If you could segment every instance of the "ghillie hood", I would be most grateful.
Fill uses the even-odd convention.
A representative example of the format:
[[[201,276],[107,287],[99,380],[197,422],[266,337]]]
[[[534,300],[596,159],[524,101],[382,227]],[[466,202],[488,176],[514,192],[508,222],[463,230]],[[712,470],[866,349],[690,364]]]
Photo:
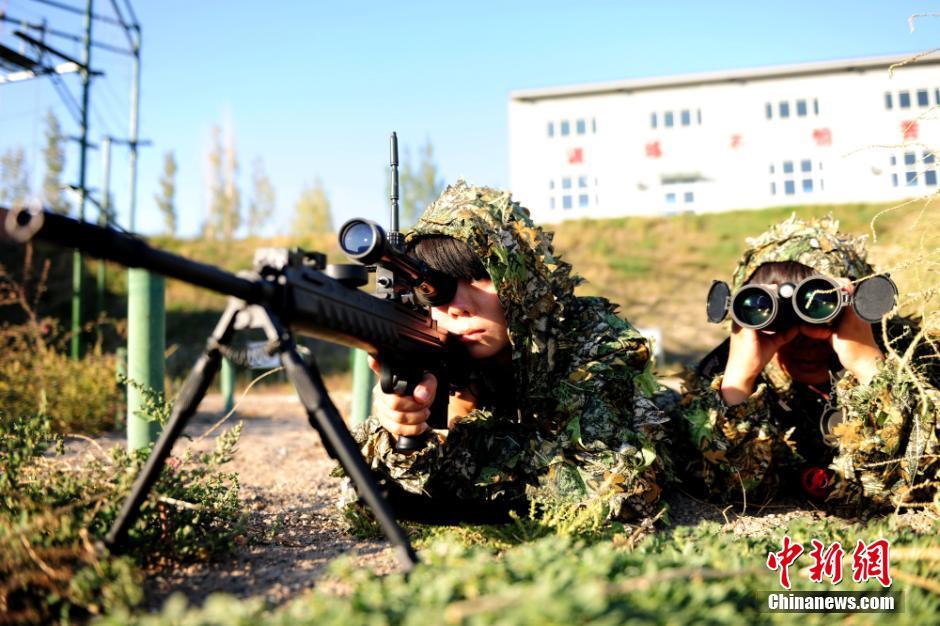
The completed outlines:
[[[555,255],[551,235],[532,223],[528,210],[513,200],[509,192],[486,187],[474,187],[461,180],[447,188],[437,200],[426,209],[416,225],[406,236],[406,242],[412,242],[423,236],[446,235],[467,243],[480,260],[492,279],[507,319],[512,350],[512,361],[518,390],[545,396],[549,389],[541,389],[551,378],[548,374],[555,369],[561,323],[575,300],[574,289],[583,279],[571,273],[571,266]]]
[[[839,222],[830,216],[806,221],[798,219],[794,216],[774,226],[760,236],[746,240],[749,247],[739,261],[733,276],[732,290],[740,288],[761,264],[772,262],[794,261],[813,268],[818,273],[833,277],[855,280],[874,273],[872,267],[867,263],[866,238],[847,235],[838,231]]]

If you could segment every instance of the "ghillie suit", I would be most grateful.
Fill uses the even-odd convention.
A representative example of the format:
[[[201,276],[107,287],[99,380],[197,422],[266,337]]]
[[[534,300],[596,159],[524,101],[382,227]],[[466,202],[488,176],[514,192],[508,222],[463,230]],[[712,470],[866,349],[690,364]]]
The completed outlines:
[[[353,431],[369,464],[385,483],[434,500],[451,499],[474,505],[529,498],[548,508],[591,509],[606,518],[627,519],[655,514],[665,471],[663,451],[665,416],[649,398],[658,389],[650,371],[650,350],[646,338],[616,314],[616,306],[602,298],[574,296],[574,287],[582,281],[553,251],[552,235],[533,225],[527,210],[512,200],[509,192],[459,183],[448,187],[424,213],[407,238],[409,244],[424,236],[445,235],[467,243],[493,281],[507,321],[511,347],[511,381],[485,370],[476,372],[473,385],[479,394],[477,408],[451,428],[446,437],[436,431],[427,447],[408,455],[394,452],[394,439],[373,417]]]
[[[772,361],[757,379],[753,393],[741,405],[727,406],[721,395],[722,376],[730,353],[728,339],[702,361],[689,381],[683,401],[685,436],[683,443],[693,449],[683,454],[682,467],[675,469],[685,480],[711,494],[739,495],[743,490],[765,498],[789,486],[802,484],[803,490],[836,506],[871,509],[928,501],[935,493],[940,469],[938,435],[940,404],[936,356],[915,323],[895,316],[874,331],[885,358],[874,378],[865,386],[836,362],[829,386],[811,386],[795,382]],[[805,222],[792,217],[753,240],[734,273],[732,290],[739,289],[762,263],[795,261],[823,275],[856,281],[875,272],[866,261],[865,241],[838,233],[838,223],[830,218]],[[842,422],[832,428],[825,443],[820,418],[841,410]]]

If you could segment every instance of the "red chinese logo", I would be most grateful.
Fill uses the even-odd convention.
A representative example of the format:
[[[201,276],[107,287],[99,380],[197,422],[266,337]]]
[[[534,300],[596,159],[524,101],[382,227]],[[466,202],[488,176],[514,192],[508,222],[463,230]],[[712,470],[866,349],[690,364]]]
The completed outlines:
[[[779,570],[779,577],[781,586],[787,589],[791,588],[789,573],[789,568],[804,551],[803,547],[798,543],[793,543],[788,535],[784,535],[782,549],[778,552],[769,552],[767,559],[767,567],[772,570]]]
[[[879,539],[867,545],[859,539],[852,555],[853,582],[863,582],[873,579],[878,580],[883,587],[889,587],[893,581],[890,575],[890,546],[887,540]]]
[[[583,148],[573,148],[568,151],[567,156],[568,164],[579,164],[584,162]]]
[[[902,135],[904,141],[913,140],[917,140],[919,132],[919,123],[915,120],[911,120],[907,121],[902,121],[901,124]]]
[[[890,587],[892,580],[890,573],[890,543],[882,538],[867,544],[859,539],[852,554],[852,580],[857,583],[866,582],[873,579],[878,581],[883,587]],[[846,553],[840,542],[836,541],[827,547],[820,540],[811,539],[813,549],[808,553],[813,562],[808,569],[810,582],[821,583],[826,579],[836,586],[843,580],[843,559]],[[766,563],[770,570],[779,572],[779,583],[785,589],[791,589],[789,569],[804,552],[803,546],[785,534],[780,552],[769,552]]]
[[[843,578],[842,567],[842,561],[845,554],[840,542],[835,542],[824,551],[824,544],[818,540],[812,539],[813,550],[808,555],[814,560],[809,569],[809,577],[812,582],[821,583],[824,577],[829,579],[834,584],[839,584]]]
[[[735,149],[742,145],[743,136],[740,134],[731,134],[730,148]]]
[[[831,129],[827,128],[813,129],[813,138],[817,146],[830,146],[832,143],[832,134]]]
[[[654,158],[658,158],[662,156],[662,152],[660,142],[656,140],[656,142],[647,143],[645,146],[645,152],[647,157]]]

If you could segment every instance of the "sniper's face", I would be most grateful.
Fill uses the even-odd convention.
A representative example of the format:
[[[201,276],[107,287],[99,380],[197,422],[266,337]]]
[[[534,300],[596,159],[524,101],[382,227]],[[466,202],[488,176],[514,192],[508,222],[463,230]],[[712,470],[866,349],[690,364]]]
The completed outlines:
[[[460,280],[454,297],[451,302],[445,305],[431,308],[432,316],[440,328],[456,336],[466,346],[469,353],[474,359],[483,359],[495,356],[509,347],[508,327],[503,309],[492,281],[488,279],[478,279],[473,281]]]

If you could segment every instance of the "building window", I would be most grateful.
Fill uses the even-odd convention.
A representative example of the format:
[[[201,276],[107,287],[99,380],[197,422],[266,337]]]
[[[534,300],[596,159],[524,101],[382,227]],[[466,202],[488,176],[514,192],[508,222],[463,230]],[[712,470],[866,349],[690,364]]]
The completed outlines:
[[[897,162],[896,156],[895,155],[891,155],[889,161],[891,166],[895,166]]]
[[[563,209],[571,209],[572,207],[572,196],[568,195],[564,195],[563,197],[562,195],[562,203]]]
[[[812,170],[812,165],[811,160],[807,159],[803,159],[805,160],[801,160],[801,172],[811,172]]]
[[[576,122],[576,133],[579,135],[584,135],[586,131],[586,125],[585,120],[579,118]]]
[[[578,181],[578,187],[581,188],[586,188],[587,186],[587,176],[579,176]]]
[[[936,89],[935,90],[935,103],[936,105],[940,105],[940,88]]]
[[[667,129],[673,127],[674,123],[674,117],[673,112],[669,111],[664,113],[664,125]]]
[[[592,117],[591,122],[591,130],[592,134],[596,134],[596,119]]]
[[[899,182],[898,181],[898,176],[896,173],[892,174],[892,184],[894,187],[898,187]]]
[[[694,200],[694,192],[688,191],[684,193],[684,202],[687,203],[692,203]]]
[[[819,104],[818,99],[814,98],[813,101],[813,107],[814,115],[817,116],[819,115]]]
[[[774,164],[770,164],[769,168],[769,172],[770,174],[774,174],[775,172],[775,168]]]
[[[552,122],[548,122],[547,125],[547,134],[549,138],[553,137],[554,135],[554,123]]]
[[[779,118],[788,118],[790,113],[789,102],[785,101],[781,101],[779,104]]]
[[[787,174],[791,174],[794,170],[793,163],[792,161],[784,161],[782,165],[783,173]]]
[[[906,152],[904,155],[904,165],[914,165],[916,162],[916,154],[912,152]]]
[[[891,110],[893,107],[893,100],[891,92],[885,92],[884,96],[885,98],[885,106],[886,110]]]
[[[549,182],[549,189],[552,190],[555,188],[555,183],[554,179],[550,179]]]
[[[795,195],[795,184],[793,180],[788,180],[784,182],[784,190],[786,195]]]
[[[697,109],[696,113],[697,115],[697,123],[700,127],[702,123],[702,116],[701,109]]]
[[[813,190],[813,179],[803,179],[802,184],[802,189],[804,193],[811,193]]]
[[[680,120],[682,126],[689,126],[691,123],[691,112],[688,110],[682,110],[680,113]]]
[[[667,204],[674,204],[676,201],[676,194],[672,192],[665,194],[665,199]]]
[[[570,126],[568,120],[562,120],[560,126],[560,132],[561,136],[568,136],[570,133]]]
[[[917,171],[906,171],[905,174],[906,186],[917,186]]]
[[[929,98],[928,91],[925,89],[917,91],[917,102],[919,107],[925,107],[929,106]]]
[[[926,185],[931,186],[937,186],[937,172],[933,169],[929,169],[924,172],[924,181]]]
[[[658,113],[655,112],[651,113],[651,128],[656,129],[657,127],[657,114]]]
[[[770,185],[771,195],[776,195],[776,184],[775,182],[771,182]]]
[[[797,116],[801,117],[805,117],[807,114],[807,104],[805,100],[796,100],[796,112]]]
[[[588,207],[589,203],[589,196],[586,194],[580,194],[578,197],[579,208],[584,208]]]
[[[549,208],[553,211],[556,207],[555,198],[553,196],[549,198]]]
[[[566,177],[562,178],[562,188],[565,189],[570,189],[571,187],[571,178],[569,177]]]
[[[933,164],[935,161],[935,157],[934,153],[930,152],[926,152],[928,153],[925,153],[923,159],[923,163],[928,164]]]
[[[771,103],[766,103],[766,118],[768,119],[772,119],[773,113],[773,107]]]
[[[909,91],[902,91],[898,93],[899,103],[899,108],[905,109],[910,108],[911,104],[911,97]]]

